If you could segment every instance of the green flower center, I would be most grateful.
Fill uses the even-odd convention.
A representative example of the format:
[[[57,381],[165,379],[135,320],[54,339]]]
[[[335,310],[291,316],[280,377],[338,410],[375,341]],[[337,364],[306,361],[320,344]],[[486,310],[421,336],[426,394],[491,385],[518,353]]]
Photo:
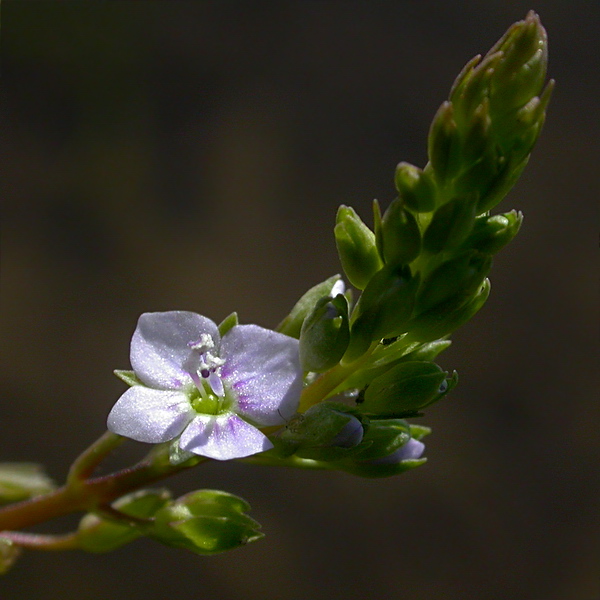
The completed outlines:
[[[194,387],[189,396],[191,406],[196,412],[200,414],[217,415],[229,412],[234,402],[227,389],[223,398],[215,395],[207,381],[202,381],[201,389]]]

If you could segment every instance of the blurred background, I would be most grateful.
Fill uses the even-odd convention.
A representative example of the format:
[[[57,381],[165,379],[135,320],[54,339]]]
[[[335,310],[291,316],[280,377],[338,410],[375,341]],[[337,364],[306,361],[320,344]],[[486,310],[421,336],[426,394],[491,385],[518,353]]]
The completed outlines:
[[[432,600],[597,600],[600,596],[597,338],[596,220],[598,123],[597,3],[589,1],[333,1],[21,2],[4,0],[2,18],[2,166],[4,187],[0,301],[1,363],[0,446],[2,461],[43,461],[56,481],[62,481],[73,457],[105,430],[105,416],[124,389],[111,370],[129,367],[129,341],[140,312],[186,308],[219,320],[236,309],[242,321],[273,328],[308,287],[339,271],[332,230],[338,204],[350,204],[370,223],[371,199],[392,200],[394,166],[402,159],[424,167],[428,124],[460,69],[474,54],[486,52],[512,22],[537,9],[550,35],[550,74],[558,83],[545,130],[522,179],[499,209],[525,212],[522,234],[494,261],[491,298],[482,312],[454,336],[455,345],[439,358],[444,369],[458,369],[462,382],[447,401],[432,408],[422,421],[434,430],[427,443],[428,465],[395,479],[363,480],[347,474],[279,470],[233,464],[212,464],[174,478],[167,484],[178,493],[203,487],[221,488],[247,498],[267,538],[223,556],[203,558],[142,540],[109,555],[28,553],[0,584],[2,600],[62,598],[150,600],[174,597],[214,600],[409,598]],[[113,461],[116,468],[136,459],[145,448],[130,442]],[[52,524],[51,530],[72,527],[73,519]]]

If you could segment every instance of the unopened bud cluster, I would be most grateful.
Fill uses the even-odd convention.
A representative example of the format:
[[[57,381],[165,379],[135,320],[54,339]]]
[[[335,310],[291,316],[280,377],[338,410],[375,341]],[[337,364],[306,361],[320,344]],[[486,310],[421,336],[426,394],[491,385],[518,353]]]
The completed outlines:
[[[382,212],[376,200],[373,209],[374,227],[370,229],[352,207],[341,206],[336,218],[335,239],[346,280],[361,293],[356,303],[337,278],[331,278],[306,293],[279,328],[282,332],[299,337],[301,362],[309,384],[302,413],[280,436],[274,451],[316,461],[366,476],[393,474],[390,464],[412,463],[421,456],[423,429],[416,437],[403,418],[420,415],[422,410],[446,395],[457,382],[457,374],[445,372],[432,360],[450,344],[445,338],[476,314],[491,292],[488,278],[493,256],[517,235],[523,218],[519,211],[492,215],[488,212],[506,195],[521,173],[543,125],[553,81],[544,87],[547,58],[547,38],[536,14],[530,12],[524,20],[513,25],[485,57],[472,58],[454,82],[448,100],[441,105],[431,124],[428,142],[429,163],[422,169],[402,161],[397,167],[394,180],[398,195]],[[340,376],[326,397],[337,402],[314,405],[309,391],[330,377]],[[362,433],[351,448],[338,442],[346,428],[359,429]],[[353,399],[341,405],[337,401],[344,392]]]

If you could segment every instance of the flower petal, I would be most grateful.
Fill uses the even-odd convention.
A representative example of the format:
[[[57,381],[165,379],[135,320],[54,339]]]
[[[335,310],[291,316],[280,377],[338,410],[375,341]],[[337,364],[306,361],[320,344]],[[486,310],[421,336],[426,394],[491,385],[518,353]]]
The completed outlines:
[[[238,401],[237,413],[250,419],[260,425],[277,425],[286,422],[296,412],[302,387],[302,371],[299,358],[298,340],[277,332],[271,331],[255,325],[240,325],[232,328],[222,339],[220,356],[226,361],[221,370],[221,376],[228,384]]]
[[[227,460],[245,457],[270,449],[274,446],[263,433],[233,413],[216,416],[206,415],[199,415],[190,423],[181,436],[179,444],[183,450],[218,460]]]
[[[137,441],[152,443],[161,443],[171,440],[180,434],[195,414],[186,395],[180,392],[172,391],[156,390],[139,385],[135,385],[123,394],[113,407],[108,417],[108,429],[114,433],[130,438]]]
[[[138,378],[148,386],[165,390],[179,389],[192,383],[186,364],[194,353],[188,344],[198,341],[202,334],[208,334],[212,337],[217,349],[220,339],[217,326],[212,320],[192,312],[180,311],[145,313],[141,315],[132,339],[130,357],[132,366]]]

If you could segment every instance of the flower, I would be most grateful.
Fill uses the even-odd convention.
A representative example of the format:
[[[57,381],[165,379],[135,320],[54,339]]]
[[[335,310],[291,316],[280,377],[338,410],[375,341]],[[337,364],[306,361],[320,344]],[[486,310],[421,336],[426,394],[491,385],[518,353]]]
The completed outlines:
[[[302,371],[299,360],[298,340],[255,325],[235,325],[221,337],[217,325],[211,320],[195,313],[183,311],[144,313],[140,318],[132,339],[130,357],[134,373],[141,384],[132,386],[117,400],[108,417],[108,429],[114,433],[142,442],[163,443],[179,437],[178,445],[181,450],[219,460],[227,460],[251,455],[273,448],[272,442],[256,427],[281,425],[291,418],[296,411],[302,386]]]

